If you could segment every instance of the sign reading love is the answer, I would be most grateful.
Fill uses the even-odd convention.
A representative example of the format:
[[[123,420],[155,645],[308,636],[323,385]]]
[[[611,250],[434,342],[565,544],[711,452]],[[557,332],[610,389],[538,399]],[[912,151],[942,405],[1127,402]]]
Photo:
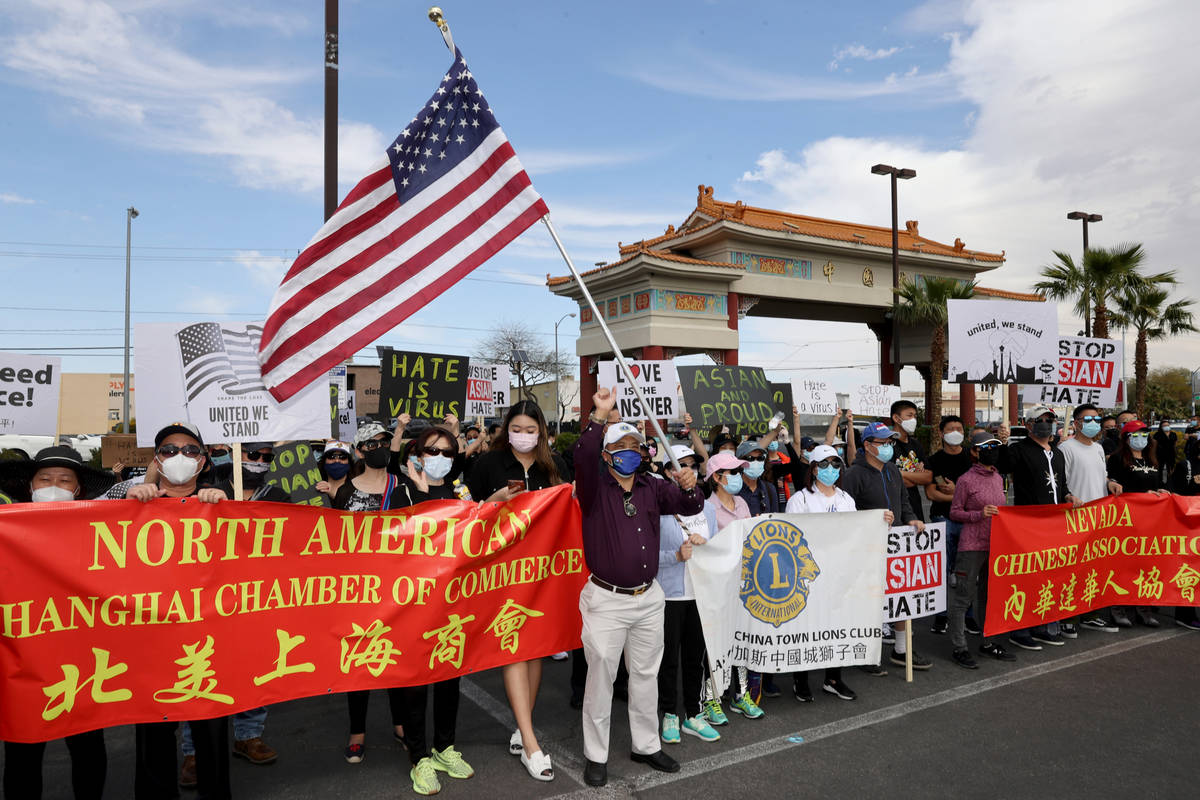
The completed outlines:
[[[615,361],[599,362],[597,380],[600,387],[617,389],[617,409],[623,420],[674,419],[678,416],[677,392],[678,380],[674,362],[667,361],[633,361],[627,362],[648,407],[643,409],[637,398],[634,388],[628,381],[623,371],[618,369]]]

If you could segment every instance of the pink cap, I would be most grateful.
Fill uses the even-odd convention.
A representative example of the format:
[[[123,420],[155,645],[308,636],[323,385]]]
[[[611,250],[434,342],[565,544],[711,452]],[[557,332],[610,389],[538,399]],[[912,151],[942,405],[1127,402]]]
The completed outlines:
[[[748,462],[737,458],[734,454],[727,451],[723,451],[714,455],[707,461],[706,472],[706,478],[712,476],[716,471],[740,468],[747,466]]]

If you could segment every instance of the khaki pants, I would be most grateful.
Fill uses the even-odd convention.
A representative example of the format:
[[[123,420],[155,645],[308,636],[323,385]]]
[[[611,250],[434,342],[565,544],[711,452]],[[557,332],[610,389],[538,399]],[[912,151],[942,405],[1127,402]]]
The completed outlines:
[[[650,755],[661,749],[658,737],[658,696],[657,675],[664,648],[664,594],[657,581],[642,595],[632,596],[608,591],[588,581],[581,592],[579,606],[582,618],[582,643],[588,667],[582,714],[585,756],[590,762],[607,763],[608,756],[613,686],[622,652],[629,672],[628,707],[633,752]]]

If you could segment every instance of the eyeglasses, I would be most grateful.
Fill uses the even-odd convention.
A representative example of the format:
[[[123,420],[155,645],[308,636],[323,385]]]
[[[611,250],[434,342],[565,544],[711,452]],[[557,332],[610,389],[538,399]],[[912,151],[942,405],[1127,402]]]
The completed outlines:
[[[182,447],[172,444],[165,444],[160,446],[156,450],[157,454],[169,458],[181,453],[186,457],[194,459],[203,454],[202,448],[196,445],[186,445]]]
[[[275,457],[274,453],[264,453],[257,451],[251,451],[244,454],[244,459],[251,461],[262,461],[265,463],[272,463]]]
[[[1102,421],[1103,417],[1099,415],[1086,415],[1079,418],[1081,422],[1098,422]]]
[[[334,451],[324,455],[324,461],[328,462],[331,461],[348,462],[349,458],[348,454],[338,451]]]
[[[832,466],[841,466],[841,459],[832,457],[830,457],[816,463],[816,466],[820,468],[826,468]]]
[[[363,452],[369,452],[377,449],[385,445],[385,440],[375,439],[371,439],[363,442],[356,447]]]
[[[630,518],[635,517],[639,512],[632,502],[632,492],[623,492],[623,506],[625,515]]]
[[[422,448],[422,451],[427,455],[433,456],[442,455],[446,457],[453,458],[456,454],[456,450],[452,448],[439,448],[432,446],[427,446]]]
[[[744,458],[744,460],[751,462],[765,462],[767,456],[763,455],[759,455],[757,456],[751,455]]]

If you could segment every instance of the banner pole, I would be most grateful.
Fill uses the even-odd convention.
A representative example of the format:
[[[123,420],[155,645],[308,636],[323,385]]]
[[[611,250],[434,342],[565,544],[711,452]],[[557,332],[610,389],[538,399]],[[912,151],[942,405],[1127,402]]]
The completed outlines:
[[[231,447],[233,472],[232,478],[234,491],[234,500],[241,500],[243,492],[242,465],[243,458],[242,453],[242,446],[240,442],[234,442]]]
[[[642,409],[647,411],[649,407],[640,389],[613,336],[583,280],[560,239],[548,214],[541,219],[549,231],[573,278],[580,289],[613,352],[616,362],[632,388]],[[669,441],[656,418],[647,413],[648,420],[662,444],[662,448],[675,470],[679,470],[680,466],[669,446]]]
[[[914,619],[909,619],[906,624],[905,636],[906,640],[905,668],[906,682],[913,683],[913,625]]]

